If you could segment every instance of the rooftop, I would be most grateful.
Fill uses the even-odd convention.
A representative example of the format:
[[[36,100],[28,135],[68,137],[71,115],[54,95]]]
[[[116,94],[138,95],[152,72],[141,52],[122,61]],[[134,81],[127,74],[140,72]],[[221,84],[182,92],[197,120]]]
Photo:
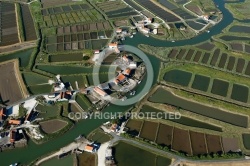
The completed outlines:
[[[95,87],[94,90],[95,92],[99,94],[99,95],[105,97],[103,96],[107,96],[107,93],[98,87]]]
[[[9,124],[12,124],[17,125],[21,124],[21,121],[19,120],[9,120]]]
[[[88,145],[86,145],[85,148],[86,151],[93,151],[94,148],[92,146]]]

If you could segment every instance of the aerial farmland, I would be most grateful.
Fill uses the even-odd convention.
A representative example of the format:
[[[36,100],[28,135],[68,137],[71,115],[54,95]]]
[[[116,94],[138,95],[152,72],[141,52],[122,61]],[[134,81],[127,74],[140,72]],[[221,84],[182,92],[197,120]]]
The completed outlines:
[[[16,60],[10,60],[12,61],[7,61],[0,64],[1,72],[0,76],[1,80],[0,86],[1,92],[1,99],[4,103],[8,104],[12,104],[22,99],[26,98],[28,94],[19,71],[18,61]]]

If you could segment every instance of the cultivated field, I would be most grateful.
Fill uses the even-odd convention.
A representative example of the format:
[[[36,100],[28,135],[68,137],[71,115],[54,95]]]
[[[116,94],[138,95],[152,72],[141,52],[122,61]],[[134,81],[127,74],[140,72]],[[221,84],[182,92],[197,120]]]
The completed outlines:
[[[15,4],[11,3],[4,2],[0,2],[0,46],[5,46],[17,43],[19,42],[17,26],[16,19]]]
[[[181,151],[189,155],[192,155],[191,147],[191,143],[189,137],[189,131],[176,128],[174,128],[173,141],[172,149],[173,149],[177,151]]]
[[[137,0],[135,1],[139,3],[139,4],[143,6],[147,9],[155,14],[165,21],[169,22],[173,22],[180,21],[180,19],[174,15],[170,13],[162,8],[158,6],[149,0]]]
[[[143,121],[131,119],[127,122],[126,126],[128,129],[128,133],[132,135],[137,136],[139,133],[141,129],[143,122]]]
[[[207,154],[208,153],[205,140],[205,134],[203,133],[201,133],[190,131],[190,135],[191,143],[194,156],[195,155],[203,154]]]
[[[57,28],[57,35],[49,36],[46,39],[46,49],[50,52],[58,52],[74,50],[93,49],[100,49],[105,46],[111,37],[113,32],[112,28],[109,22],[107,21],[100,21],[102,22],[85,23],[85,24],[66,26]]]
[[[77,156],[78,162],[78,166],[96,166],[96,156],[97,155],[93,154],[87,152],[83,152],[85,153],[80,154]]]
[[[148,121],[144,121],[143,126],[141,130],[140,137],[144,138],[151,141],[155,141],[157,129],[158,127],[158,123]]]
[[[41,128],[45,133],[50,134],[54,133],[64,128],[67,124],[67,122],[62,120],[56,119],[52,119],[54,120],[50,120],[42,122],[39,123],[41,127]]]
[[[158,155],[149,151],[136,146],[130,144],[126,142],[119,142],[118,144],[114,146],[114,152],[115,150],[114,157],[118,164],[119,162],[119,166],[154,166],[156,162],[161,164],[158,165],[160,166],[169,165],[171,164],[171,160],[167,158],[162,156],[158,156]],[[159,160],[165,159],[163,164],[162,162],[158,160],[161,159]]]
[[[173,131],[173,127],[171,126],[166,125],[164,124],[160,124],[159,127],[158,133],[156,141],[156,143],[160,145],[171,146],[172,140]]]
[[[21,9],[22,19],[24,30],[23,28],[24,33],[25,41],[30,41],[35,40],[37,39],[36,32],[34,25],[33,19],[28,5],[21,5]]]
[[[95,9],[92,7],[87,3],[80,3],[82,4],[77,4],[64,6],[60,6],[51,8],[42,9],[43,22],[41,22],[42,27],[58,27],[62,26],[67,25],[77,24],[86,22],[87,23],[92,22],[99,21],[104,19],[102,15]]]
[[[96,3],[96,6],[102,10],[107,16],[108,18],[113,19],[113,18],[128,17],[134,15],[135,15],[139,14],[133,10],[135,9],[129,7],[124,3],[122,1],[118,0],[119,1],[108,1],[100,3]]]
[[[184,154],[192,156],[196,156],[214,153],[218,153],[237,152],[237,149],[239,149],[239,142],[238,138],[220,137],[222,136],[216,135],[206,134],[202,132],[192,131],[194,130],[188,130],[182,129],[178,127],[173,127],[172,125],[168,125],[161,123],[159,123],[159,129],[154,142],[158,144],[159,146],[166,147],[166,146],[174,151],[177,151]],[[145,121],[144,122],[143,129],[149,131],[154,134],[155,131],[152,130],[152,126],[147,124],[153,124],[153,126],[157,123],[144,120]],[[250,136],[246,134],[247,136],[243,135],[246,139]],[[143,137],[140,135],[141,139],[146,137]],[[128,134],[132,134],[130,133],[128,132]]]
[[[209,154],[210,153],[224,153],[222,152],[221,139],[220,141],[221,137],[214,135],[212,135],[206,134],[206,140]]]
[[[27,97],[28,93],[24,84],[21,76],[19,70],[18,60],[10,60],[12,61],[8,61],[1,63],[0,64],[0,93],[2,101],[7,104],[12,104],[26,97]]]
[[[161,0],[157,1],[163,6],[166,8],[167,8],[184,19],[193,19],[196,17],[192,15],[184,9],[180,7],[179,6],[174,4],[169,1]]]

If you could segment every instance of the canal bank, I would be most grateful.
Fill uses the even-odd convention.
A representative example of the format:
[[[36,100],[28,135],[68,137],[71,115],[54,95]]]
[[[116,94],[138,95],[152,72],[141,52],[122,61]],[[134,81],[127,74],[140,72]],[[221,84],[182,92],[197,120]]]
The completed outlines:
[[[108,120],[101,119],[88,119],[78,122],[74,127],[74,128],[69,131],[62,136],[54,139],[41,145],[37,145],[31,141],[28,142],[28,146],[25,148],[15,149],[10,151],[6,151],[1,153],[0,154],[1,165],[5,166],[17,162],[24,164],[28,164],[35,159],[39,158],[59,149],[73,141],[78,135],[82,134],[86,135],[96,128]],[[156,46],[171,47],[196,44],[205,41],[209,39],[214,35],[220,34],[222,30],[231,23],[232,23],[233,19],[232,15],[224,6],[225,1],[218,0],[214,0],[216,4],[218,4],[220,9],[223,13],[226,18],[212,28],[210,29],[210,33],[204,33],[192,39],[185,40],[173,42],[164,41],[155,39],[150,37],[146,37],[141,34],[137,34],[133,39],[128,38],[124,43],[125,44],[134,46],[138,46],[138,44],[148,44]],[[160,64],[159,60],[153,56],[148,56],[154,69],[154,83],[156,83],[157,77],[159,72]],[[127,110],[132,106],[118,106],[112,105],[104,109],[105,112],[122,112]],[[145,84],[146,78],[137,88],[136,91],[140,92]]]

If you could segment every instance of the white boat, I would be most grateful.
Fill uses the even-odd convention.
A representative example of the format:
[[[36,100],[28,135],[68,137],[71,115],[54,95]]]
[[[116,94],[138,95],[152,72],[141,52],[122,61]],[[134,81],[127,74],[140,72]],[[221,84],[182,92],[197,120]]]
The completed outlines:
[[[11,164],[10,166],[17,166],[19,164],[17,163],[13,163],[15,164]]]
[[[208,33],[210,33],[209,29],[207,32]]]
[[[150,36],[146,34],[145,36],[148,37]]]
[[[142,83],[141,82],[141,81],[142,80],[138,81],[138,84]]]
[[[130,38],[133,38],[133,35],[131,35]]]
[[[176,42],[174,40],[171,42]]]
[[[131,96],[135,95],[136,91],[132,91],[130,94]]]

